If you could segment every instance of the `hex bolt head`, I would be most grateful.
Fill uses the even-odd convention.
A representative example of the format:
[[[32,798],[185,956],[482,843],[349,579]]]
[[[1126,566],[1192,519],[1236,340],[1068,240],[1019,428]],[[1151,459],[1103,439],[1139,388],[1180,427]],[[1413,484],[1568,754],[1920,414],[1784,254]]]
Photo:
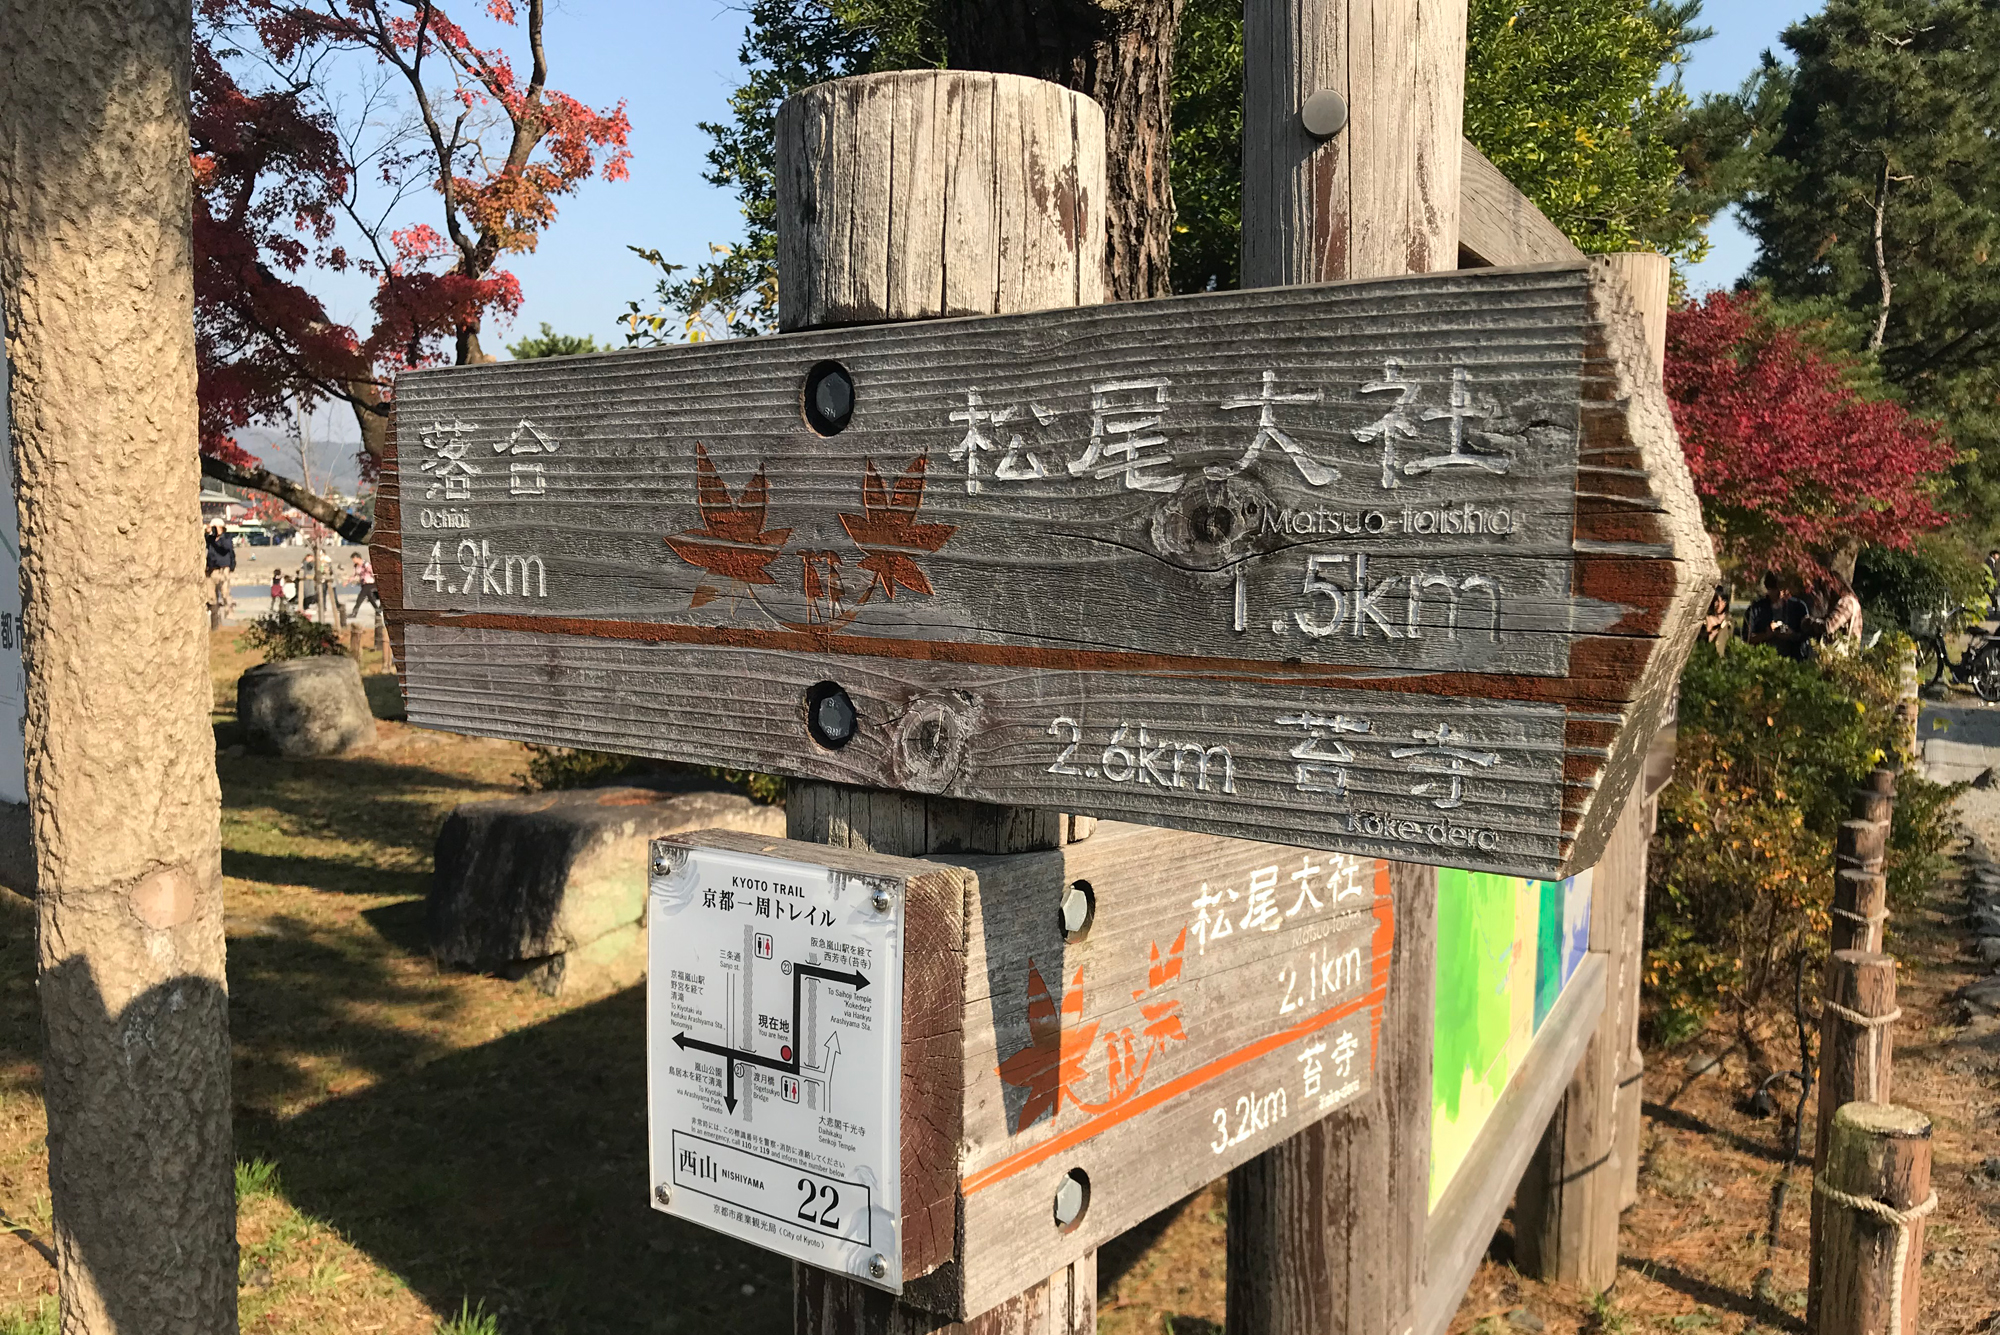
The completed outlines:
[[[1054,1198],[1054,1215],[1056,1224],[1062,1228],[1068,1228],[1080,1218],[1087,1202],[1088,1194],[1087,1181],[1079,1170],[1073,1170],[1062,1179]]]
[[[822,681],[809,688],[805,696],[807,730],[814,741],[822,747],[837,750],[851,742],[858,733],[859,719],[854,703],[844,688],[831,681]]]
[[[670,1204],[672,1197],[672,1187],[668,1184],[663,1183],[656,1186],[654,1193],[655,1201],[663,1207]]]
[[[1301,122],[1307,133],[1321,139],[1329,138],[1343,130],[1348,118],[1348,108],[1344,98],[1338,91],[1322,89],[1311,94],[1306,100],[1301,111]]]
[[[1061,902],[1062,927],[1066,939],[1077,939],[1087,930],[1094,915],[1094,897],[1091,887],[1084,881],[1076,881],[1068,884],[1063,890]]]
[[[852,418],[856,400],[855,385],[849,373],[838,363],[829,361],[816,364],[809,370],[803,387],[802,400],[803,415],[814,431],[821,436],[833,436],[846,428]]]
[[[893,899],[889,890],[885,887],[879,885],[874,889],[871,899],[871,903],[876,911],[882,913],[889,912],[893,904]]]
[[[872,1256],[869,1263],[869,1272],[873,1278],[880,1279],[885,1278],[888,1272],[888,1264],[886,1258],[878,1253]]]

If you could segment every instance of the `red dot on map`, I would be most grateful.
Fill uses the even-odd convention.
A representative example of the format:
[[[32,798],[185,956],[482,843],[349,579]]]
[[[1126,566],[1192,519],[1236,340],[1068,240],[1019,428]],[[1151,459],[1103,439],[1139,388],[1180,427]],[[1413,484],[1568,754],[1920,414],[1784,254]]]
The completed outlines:
[[[781,1059],[788,1061],[792,1059],[792,1049],[788,1044],[781,1047]]]

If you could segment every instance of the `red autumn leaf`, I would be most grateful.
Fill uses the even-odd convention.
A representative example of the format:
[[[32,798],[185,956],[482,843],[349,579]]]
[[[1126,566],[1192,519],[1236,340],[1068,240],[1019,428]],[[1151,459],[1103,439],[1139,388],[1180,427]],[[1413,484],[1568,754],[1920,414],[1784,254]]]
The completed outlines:
[[[859,564],[874,576],[869,592],[878,587],[892,601],[898,586],[928,596],[934,591],[927,577],[906,552],[935,553],[955,531],[954,525],[914,523],[926,485],[927,455],[915,458],[897,481],[892,495],[871,459],[865,462],[861,516],[844,513],[837,515],[850,538],[868,554]]]
[[[740,502],[734,499],[703,445],[697,444],[696,500],[704,525],[664,539],[668,546],[687,563],[745,584],[775,584],[766,568],[779,554],[792,529],[765,530],[763,526],[769,501],[769,485],[763,465],[744,486]],[[695,606],[707,601],[697,589]]]
[[[1083,1060],[1090,1051],[1099,1027],[1097,1022],[1082,1026],[1083,997],[1081,968],[1077,972],[1058,1011],[1038,968],[1030,961],[1026,1010],[1030,1044],[1002,1061],[996,1072],[1006,1084],[1028,1090],[1014,1129],[1019,1132],[1044,1116],[1059,1113],[1064,1099],[1080,1104],[1070,1087],[1086,1077]],[[1067,1033],[1062,1028],[1066,1016],[1071,1026]]]

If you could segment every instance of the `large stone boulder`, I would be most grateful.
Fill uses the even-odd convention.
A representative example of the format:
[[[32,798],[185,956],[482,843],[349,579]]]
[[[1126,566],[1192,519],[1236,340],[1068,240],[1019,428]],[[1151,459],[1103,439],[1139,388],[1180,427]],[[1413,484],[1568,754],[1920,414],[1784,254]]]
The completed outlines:
[[[326,757],[375,741],[376,727],[356,660],[344,655],[320,655],[265,663],[246,670],[237,681],[237,713],[250,749],[292,757]]]
[[[786,827],[783,808],[757,804],[736,793],[715,791],[666,793],[644,788],[612,787],[572,790],[461,805],[447,817],[436,841],[434,876],[427,911],[428,942],[442,963],[532,980],[552,996],[606,991],[638,981],[645,971],[644,915],[651,839],[715,827],[781,837]]]

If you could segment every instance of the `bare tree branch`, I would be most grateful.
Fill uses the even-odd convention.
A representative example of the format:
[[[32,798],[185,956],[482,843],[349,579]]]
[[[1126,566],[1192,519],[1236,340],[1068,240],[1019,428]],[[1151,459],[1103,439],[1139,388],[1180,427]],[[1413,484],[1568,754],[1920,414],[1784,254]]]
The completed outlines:
[[[315,495],[297,482],[259,467],[240,466],[205,454],[200,457],[204,476],[232,485],[269,494],[334,530],[345,540],[357,543],[366,542],[372,530],[372,521],[350,511],[343,510],[327,499]]]

